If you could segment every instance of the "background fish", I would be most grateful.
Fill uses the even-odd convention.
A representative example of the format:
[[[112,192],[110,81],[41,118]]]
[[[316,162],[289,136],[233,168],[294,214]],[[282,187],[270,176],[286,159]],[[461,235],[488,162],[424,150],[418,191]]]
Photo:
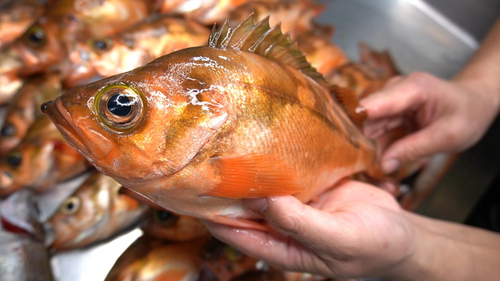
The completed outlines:
[[[254,214],[243,208],[241,198],[254,198],[275,195],[293,194],[305,203],[343,178],[365,170],[376,176],[378,172],[374,144],[364,136],[354,122],[361,123],[363,115],[355,111],[357,100],[347,91],[335,91],[336,96],[332,96],[329,86],[305,60],[299,50],[291,46],[289,38],[263,21],[255,26],[249,18],[233,29],[225,26],[210,36],[209,46],[182,50],[163,57],[133,71],[71,90],[54,101],[43,104],[43,111],[49,114],[64,136],[101,171],[168,210],[178,213],[242,227],[263,227],[247,219],[255,218]]]
[[[46,101],[53,99],[62,94],[61,87],[60,76],[55,73],[46,73],[46,74],[35,76],[28,79],[23,86],[10,101],[2,128],[0,132],[0,155],[4,154],[18,145],[25,135],[31,125],[37,118],[43,115],[40,109],[41,104]]]
[[[23,139],[17,147],[7,153],[0,160],[0,196],[4,197],[21,188],[29,188],[36,192],[43,192],[58,182],[64,181],[82,173],[89,168],[86,160],[64,140],[51,121],[44,115],[37,119],[32,125]]]
[[[144,232],[146,234],[152,237],[174,241],[184,241],[194,239],[194,238],[207,236],[209,232],[200,220],[192,217],[174,214],[175,213],[157,209],[150,209],[141,224],[141,228]]]
[[[122,255],[117,261],[109,273],[105,280],[108,281],[154,281],[195,281],[199,280],[202,266],[201,254],[207,241],[205,238],[183,242],[170,242],[166,240],[160,240],[146,236],[142,236],[133,243]]]
[[[136,225],[146,209],[145,206],[140,204],[135,200],[119,192],[121,185],[112,179],[97,172],[93,172],[89,178],[82,184],[72,196],[65,200],[57,212],[47,221],[47,225],[52,233],[50,248],[58,251],[84,247],[96,242],[105,240],[126,230]]]
[[[43,0],[5,0],[0,2],[0,47],[4,46],[22,35],[25,31],[44,11]]]
[[[154,15],[146,20],[124,31],[110,37],[88,41],[90,52],[90,62],[99,74],[103,76],[109,76],[134,69],[155,59],[161,56],[184,48],[204,45],[210,33],[210,29],[201,25],[193,20]]]

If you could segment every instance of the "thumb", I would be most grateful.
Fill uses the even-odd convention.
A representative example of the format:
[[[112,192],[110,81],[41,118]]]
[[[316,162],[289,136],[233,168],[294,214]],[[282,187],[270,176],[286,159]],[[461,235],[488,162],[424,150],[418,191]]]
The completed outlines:
[[[421,130],[407,136],[395,142],[386,149],[381,159],[381,164],[383,171],[387,174],[393,173],[399,169],[403,163],[410,163],[440,152],[445,152],[449,150],[451,144],[449,139],[447,139],[447,129],[443,127],[439,121]]]
[[[245,204],[247,208],[261,215],[275,228],[280,232],[293,238],[313,251],[324,250],[324,245],[332,244],[331,240],[341,235],[339,229],[342,229],[331,215],[304,204],[296,198],[292,196],[281,196],[279,197],[273,197],[245,200]]]

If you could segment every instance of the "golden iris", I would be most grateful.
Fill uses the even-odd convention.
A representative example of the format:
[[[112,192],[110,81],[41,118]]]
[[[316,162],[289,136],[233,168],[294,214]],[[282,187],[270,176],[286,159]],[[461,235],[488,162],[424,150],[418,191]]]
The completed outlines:
[[[122,133],[126,132],[136,127],[142,119],[145,104],[143,95],[141,94],[139,90],[132,86],[120,83],[107,86],[99,92],[96,98],[95,105],[100,121],[109,128]]]
[[[45,45],[47,41],[46,34],[43,28],[37,25],[34,25],[29,28],[24,35],[24,40],[28,46],[35,48],[40,48],[44,46]]]
[[[80,208],[81,204],[80,198],[76,197],[77,196],[72,196],[65,201],[61,207],[61,210],[63,214],[68,215],[72,215],[76,213]]]

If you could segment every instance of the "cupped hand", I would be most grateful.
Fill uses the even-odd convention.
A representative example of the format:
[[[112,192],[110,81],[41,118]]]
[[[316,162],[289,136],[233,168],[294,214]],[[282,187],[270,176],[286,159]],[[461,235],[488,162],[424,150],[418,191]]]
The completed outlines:
[[[365,125],[365,134],[371,138],[376,138],[409,120],[416,125],[417,131],[391,144],[383,153],[381,162],[384,172],[391,173],[397,170],[402,164],[412,162],[440,152],[457,152],[465,150],[477,142],[485,133],[498,112],[498,102],[495,95],[481,91],[479,86],[468,82],[456,80],[452,81],[446,81],[425,73],[414,73],[406,77],[397,77],[390,80],[380,92],[371,95],[361,101],[361,105],[367,110],[368,120]]]
[[[350,181],[321,195],[313,204],[305,205],[292,196],[274,197],[246,200],[246,206],[263,217],[276,232],[265,232],[257,230],[238,229],[209,222],[204,222],[214,236],[251,256],[264,260],[272,265],[285,270],[308,272],[334,278],[371,277],[382,277],[387,278],[396,275],[400,267],[414,256],[416,242],[415,229],[392,196],[383,190],[363,183]]]

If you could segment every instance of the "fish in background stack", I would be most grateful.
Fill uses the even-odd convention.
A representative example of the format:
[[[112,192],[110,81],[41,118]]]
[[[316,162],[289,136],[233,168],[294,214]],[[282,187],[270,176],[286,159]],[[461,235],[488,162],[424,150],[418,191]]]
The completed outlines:
[[[46,224],[50,234],[48,243],[51,250],[60,251],[85,247],[97,242],[111,238],[119,234],[136,226],[146,210],[146,207],[128,196],[119,192],[121,185],[112,179],[94,170],[85,182],[68,198],[63,203],[57,212],[48,220]]]

